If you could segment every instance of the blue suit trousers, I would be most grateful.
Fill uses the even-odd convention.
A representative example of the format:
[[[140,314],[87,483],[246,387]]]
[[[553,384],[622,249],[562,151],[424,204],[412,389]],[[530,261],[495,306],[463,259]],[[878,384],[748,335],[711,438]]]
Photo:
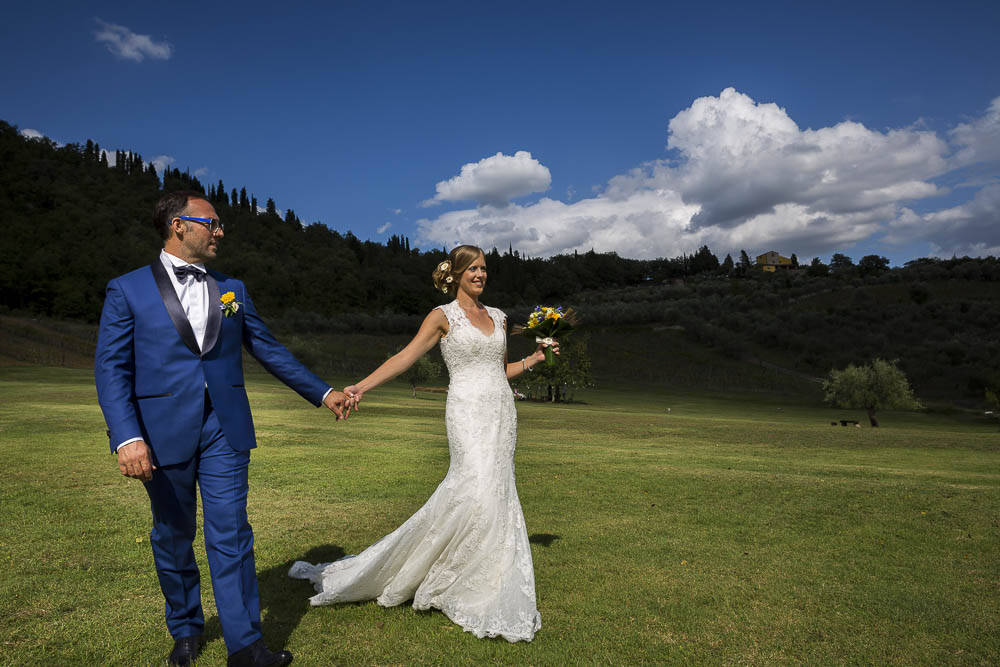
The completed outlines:
[[[217,609],[227,650],[231,654],[261,638],[260,610],[253,550],[253,533],[247,517],[248,471],[250,451],[235,451],[228,443],[206,392],[204,413],[200,441],[194,456],[185,462],[157,467],[151,481],[145,484],[150,500],[153,522],[150,538],[160,585],[166,601],[165,609],[168,628],[174,639],[202,634],[204,626],[200,595],[200,576],[192,545],[196,532],[196,484],[201,493],[206,551]]]

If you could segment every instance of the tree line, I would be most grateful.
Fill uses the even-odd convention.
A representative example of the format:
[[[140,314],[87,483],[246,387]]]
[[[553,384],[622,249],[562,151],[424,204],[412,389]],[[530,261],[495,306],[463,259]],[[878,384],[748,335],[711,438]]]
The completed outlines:
[[[205,193],[226,224],[226,236],[215,269],[244,278],[260,309],[274,318],[290,317],[306,327],[311,319],[323,321],[348,315],[348,328],[370,330],[407,328],[413,315],[423,314],[442,300],[430,287],[429,273],[443,259],[445,248],[413,249],[408,238],[394,234],[383,243],[358,239],[351,231],[339,231],[319,222],[304,224],[290,206],[281,216],[273,199],[266,196],[263,205],[244,187],[227,187],[221,179],[206,186],[189,173],[167,168],[161,175],[136,152],[115,151],[113,163],[97,143],[58,145],[47,139],[21,137],[16,127],[0,121],[0,217],[7,232],[0,268],[0,309],[95,322],[100,312],[105,284],[113,277],[151,261],[161,244],[150,224],[152,208],[163,191],[189,189]],[[614,253],[576,253],[544,259],[526,257],[511,247],[488,249],[491,300],[501,306],[558,301],[581,292],[647,285],[700,276],[748,277],[756,270],[746,251],[720,261],[706,245],[691,255],[650,260],[625,259]],[[809,269],[810,275],[847,275],[854,269],[861,275],[883,271],[888,264],[865,258],[856,266],[836,255],[828,268],[816,259]]]

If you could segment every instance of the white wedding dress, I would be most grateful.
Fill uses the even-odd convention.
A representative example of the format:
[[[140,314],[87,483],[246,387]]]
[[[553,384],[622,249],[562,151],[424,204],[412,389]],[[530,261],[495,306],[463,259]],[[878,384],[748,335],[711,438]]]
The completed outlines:
[[[511,642],[531,640],[542,624],[537,610],[532,559],[523,515],[516,490],[513,460],[516,441],[516,410],[503,365],[506,346],[503,311],[487,306],[495,330],[488,336],[470,322],[456,301],[440,307],[449,321],[449,333],[439,342],[450,376],[445,415],[450,457],[448,473],[426,503],[399,528],[359,554],[327,564],[294,563],[289,576],[312,580],[318,593],[309,600],[315,605],[375,599],[382,606],[395,606],[412,599],[414,609],[438,608],[465,630],[479,637],[502,637]]]

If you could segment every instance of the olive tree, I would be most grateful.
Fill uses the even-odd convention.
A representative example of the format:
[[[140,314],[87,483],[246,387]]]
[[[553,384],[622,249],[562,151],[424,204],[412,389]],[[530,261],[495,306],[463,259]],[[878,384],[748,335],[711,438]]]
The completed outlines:
[[[867,413],[872,427],[878,427],[879,423],[875,416],[877,410],[890,409],[917,409],[922,407],[918,400],[914,397],[905,374],[896,366],[896,362],[890,362],[877,358],[867,365],[856,366],[852,364],[841,370],[832,370],[823,384],[825,401],[838,407],[854,409],[863,408]]]

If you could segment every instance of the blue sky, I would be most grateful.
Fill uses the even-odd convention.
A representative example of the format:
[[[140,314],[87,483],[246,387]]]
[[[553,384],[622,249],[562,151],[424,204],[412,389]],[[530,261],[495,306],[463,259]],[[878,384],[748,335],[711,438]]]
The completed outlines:
[[[362,3],[41,3],[6,9],[0,46],[3,63],[0,119],[63,143],[97,140],[106,149],[134,149],[148,159],[197,173],[205,184],[219,180],[296,211],[300,218],[376,240],[400,232],[421,248],[465,242],[516,248],[535,257],[592,248],[633,257],[675,256],[706,243],[718,254],[775,250],[805,259],[834,253],[887,255],[895,265],[922,255],[1000,255],[1000,3],[818,3],[784,2],[686,4],[665,2],[573,3],[366,2]]]

